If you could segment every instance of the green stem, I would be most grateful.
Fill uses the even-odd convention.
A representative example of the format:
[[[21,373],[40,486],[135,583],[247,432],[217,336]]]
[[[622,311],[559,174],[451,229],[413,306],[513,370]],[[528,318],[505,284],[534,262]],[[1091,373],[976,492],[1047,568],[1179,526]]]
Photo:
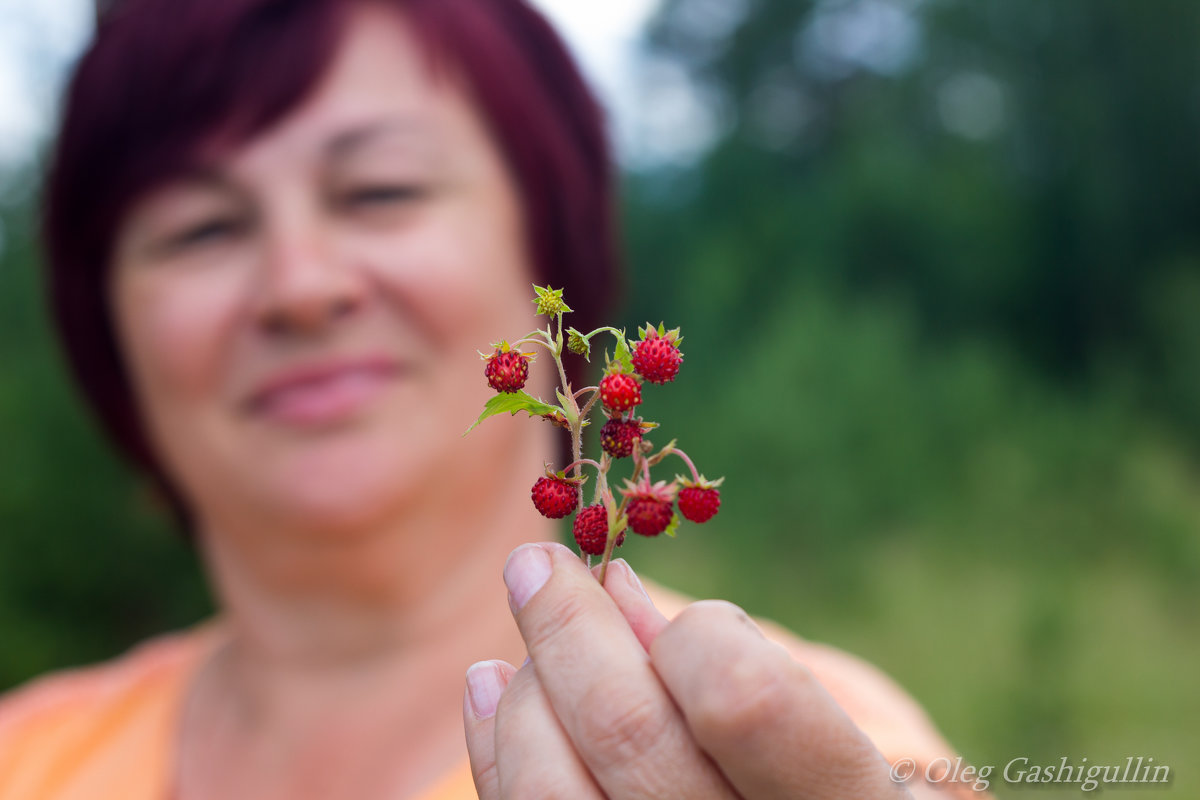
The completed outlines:
[[[564,471],[573,467],[584,464],[589,464],[596,468],[598,472],[598,474],[604,470],[602,465],[591,459],[585,458],[581,458],[564,468]]]
[[[604,326],[596,329],[584,336],[585,341],[589,341],[594,336],[604,332],[609,332],[618,337],[624,337],[624,332],[608,326]]]
[[[581,418],[586,418],[590,413],[600,395],[598,389],[589,399],[580,412]]]
[[[594,502],[602,502],[606,510],[607,523],[606,528],[608,532],[598,580],[603,584],[618,534],[617,529],[617,522],[620,518],[621,510],[617,508],[607,481],[607,473],[613,462],[607,454],[602,454]],[[588,562],[589,570],[591,565],[589,556]]]
[[[598,483],[606,510],[608,535],[602,558],[601,567],[598,577],[599,582],[603,587],[606,576],[608,566],[611,560],[616,541],[618,537],[617,522],[620,513],[617,509],[614,499],[607,485],[607,475],[605,470],[602,474]]]
[[[557,368],[562,386],[562,394],[569,406],[573,417],[570,427],[570,431],[572,442],[572,465],[574,469],[574,476],[577,480],[582,478],[582,429],[584,420],[567,378],[561,356],[562,352],[562,313],[556,314],[558,329],[558,337],[554,345],[547,345],[551,352]],[[577,513],[583,508],[582,491],[577,506]],[[549,325],[546,332],[548,340],[550,336]]]
[[[526,337],[511,344],[510,346],[516,348],[523,344],[537,344],[546,348],[553,356],[558,357],[552,344],[542,339],[533,337]]]
[[[612,463],[610,458],[607,453],[602,453],[599,471],[595,490],[593,494],[593,504],[603,502],[604,497],[604,493],[607,488],[607,473]]]

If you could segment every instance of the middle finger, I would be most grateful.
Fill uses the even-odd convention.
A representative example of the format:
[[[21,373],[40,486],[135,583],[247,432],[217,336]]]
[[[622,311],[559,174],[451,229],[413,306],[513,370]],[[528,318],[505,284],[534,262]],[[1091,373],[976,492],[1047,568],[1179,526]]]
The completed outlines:
[[[513,676],[500,698],[495,719],[495,748],[499,794],[501,800],[535,800],[539,798],[570,798],[574,800],[603,800],[603,796],[579,758],[555,716],[531,663],[524,666]]]

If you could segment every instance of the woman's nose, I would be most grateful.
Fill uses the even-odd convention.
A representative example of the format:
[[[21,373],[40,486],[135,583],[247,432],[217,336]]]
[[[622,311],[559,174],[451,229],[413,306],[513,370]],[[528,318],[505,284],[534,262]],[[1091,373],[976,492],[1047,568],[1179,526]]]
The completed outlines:
[[[265,237],[259,283],[256,287],[255,316],[261,328],[268,333],[279,334],[289,333],[302,335],[320,332],[339,319],[352,313],[364,302],[364,278],[355,267],[338,254],[315,226],[305,231],[273,232]]]

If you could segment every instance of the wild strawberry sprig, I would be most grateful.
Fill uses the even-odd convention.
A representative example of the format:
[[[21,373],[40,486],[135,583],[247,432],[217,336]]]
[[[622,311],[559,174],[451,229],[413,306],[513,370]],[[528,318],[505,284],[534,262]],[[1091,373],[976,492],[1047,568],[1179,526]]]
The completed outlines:
[[[557,472],[548,467],[531,489],[531,499],[540,514],[557,520],[575,513],[573,529],[576,542],[585,556],[603,555],[599,578],[602,583],[614,549],[623,543],[627,529],[649,538],[664,533],[673,537],[681,517],[700,524],[712,518],[720,508],[720,480],[708,481],[673,440],[657,451],[645,435],[658,425],[635,415],[645,383],[662,384],[675,380],[682,362],[679,331],[646,325],[635,343],[627,340],[624,331],[605,326],[586,334],[568,327],[564,348],[563,315],[572,311],[562,299],[563,291],[535,285],[537,314],[553,318],[544,329],[537,329],[511,344],[505,341],[494,344],[492,354],[482,354],[488,384],[497,392],[468,432],[486,418],[504,412],[528,412],[570,431],[573,461]],[[563,365],[564,349],[590,360],[592,338],[608,334],[615,338],[614,358],[605,353],[606,368],[598,385],[573,390]],[[556,391],[557,406],[533,397],[524,391],[535,352],[521,352],[524,346],[543,347],[555,361],[561,385]],[[606,420],[600,431],[601,453],[598,460],[582,457],[582,432],[598,403]],[[673,454],[686,463],[690,477],[676,475],[672,481],[651,482],[651,469]],[[619,504],[610,487],[609,474],[616,460],[631,458],[632,473],[617,490],[621,497]],[[581,469],[586,465],[596,472],[596,485],[591,505],[584,506],[582,487],[587,480]]]

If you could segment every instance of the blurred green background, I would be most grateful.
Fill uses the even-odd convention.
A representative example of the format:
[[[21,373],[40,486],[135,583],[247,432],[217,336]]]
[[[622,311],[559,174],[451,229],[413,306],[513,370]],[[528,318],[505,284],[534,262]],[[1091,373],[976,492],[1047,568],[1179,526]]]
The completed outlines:
[[[675,543],[633,541],[624,554],[659,581],[696,596],[723,596],[812,638],[836,644],[882,666],[918,698],[965,757],[979,764],[1123,761],[1140,755],[1173,766],[1172,787],[1121,789],[1121,797],[1200,796],[1200,261],[1200,4],[1186,0],[821,0],[667,0],[646,30],[647,80],[684,74],[703,100],[712,126],[712,144],[687,163],[632,164],[623,176],[631,294],[621,320],[682,326],[687,359],[676,385],[647,392],[646,414],[683,443],[707,474],[727,474],[722,515],[704,527],[686,525]],[[5,181],[0,293],[0,690],[49,669],[110,657],[148,635],[197,620],[210,608],[193,559],[102,441],[66,382],[42,313],[33,236],[36,166]],[[1039,789],[1041,798],[1078,797],[1078,788]]]

